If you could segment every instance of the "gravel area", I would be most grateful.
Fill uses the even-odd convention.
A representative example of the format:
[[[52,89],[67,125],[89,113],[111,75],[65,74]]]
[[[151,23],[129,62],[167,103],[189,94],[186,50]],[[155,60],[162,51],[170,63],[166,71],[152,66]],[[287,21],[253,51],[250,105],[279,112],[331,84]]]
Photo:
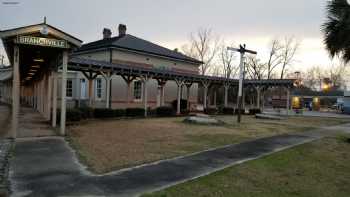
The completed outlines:
[[[0,196],[8,196],[9,191],[10,189],[9,185],[8,178],[9,159],[12,146],[13,142],[12,140],[1,140],[0,143]]]

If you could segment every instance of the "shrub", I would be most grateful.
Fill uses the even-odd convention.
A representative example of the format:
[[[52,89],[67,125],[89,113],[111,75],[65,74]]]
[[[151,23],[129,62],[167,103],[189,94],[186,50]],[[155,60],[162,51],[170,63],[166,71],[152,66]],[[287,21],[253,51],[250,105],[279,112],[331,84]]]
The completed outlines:
[[[66,114],[66,120],[69,121],[80,121],[82,118],[82,113],[79,109],[75,109],[76,108],[72,109],[67,109]]]
[[[255,109],[249,109],[249,114],[252,115],[260,114],[261,112],[262,111],[258,108],[253,108]]]
[[[225,107],[222,109],[222,113],[226,115],[233,115],[235,110],[234,109],[234,108]]]
[[[114,116],[114,110],[110,109],[101,108],[100,110],[100,108],[96,108],[94,111],[94,117],[97,118],[113,118]]]
[[[218,109],[216,108],[207,108],[203,111],[207,114],[212,115],[216,115],[218,113]]]
[[[245,109],[241,109],[241,114],[244,115],[245,113]],[[235,109],[235,114],[237,115],[239,113],[239,109]]]
[[[66,111],[66,121],[69,122],[76,122],[81,120],[82,118],[82,114],[80,110],[75,108],[70,109],[69,107]],[[61,110],[59,109],[57,109],[57,114],[56,118],[57,122],[60,122]]]
[[[187,100],[183,99],[181,99],[180,102],[180,110],[183,111],[187,109]],[[172,102],[172,106],[175,111],[177,110],[177,100],[175,100]]]
[[[159,116],[165,117],[166,116],[171,116],[175,115],[175,110],[171,107],[167,107],[163,106],[165,107],[160,107],[156,108],[156,115]]]
[[[129,117],[139,117],[144,116],[145,112],[146,111],[142,108],[127,108],[126,111],[126,116]]]
[[[81,114],[81,118],[83,119],[87,119],[94,118],[94,110],[93,108],[85,107],[81,107],[83,108],[78,108],[79,111],[80,109]]]
[[[117,117],[122,117],[126,115],[126,110],[124,109],[115,109],[114,112],[114,116]]]

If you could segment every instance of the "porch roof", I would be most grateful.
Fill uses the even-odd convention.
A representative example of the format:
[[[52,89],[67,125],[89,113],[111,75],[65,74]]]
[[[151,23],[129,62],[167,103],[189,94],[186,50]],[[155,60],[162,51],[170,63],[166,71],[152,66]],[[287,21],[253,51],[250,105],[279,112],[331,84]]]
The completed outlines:
[[[76,57],[72,57],[69,59],[68,68],[70,70],[90,72],[112,72],[118,75],[122,75],[141,76],[146,75],[154,78],[158,78],[170,80],[176,80],[174,79],[182,80],[195,83],[208,82],[216,84],[223,84],[228,83],[231,85],[238,85],[239,81],[238,79],[227,79],[223,77],[205,76],[197,74],[191,74],[153,68],[152,69],[148,68],[132,67],[132,66],[107,62],[81,58]],[[247,85],[258,86],[276,86],[293,87],[294,85],[295,79],[280,79],[258,80],[250,80],[248,79],[243,82]]]

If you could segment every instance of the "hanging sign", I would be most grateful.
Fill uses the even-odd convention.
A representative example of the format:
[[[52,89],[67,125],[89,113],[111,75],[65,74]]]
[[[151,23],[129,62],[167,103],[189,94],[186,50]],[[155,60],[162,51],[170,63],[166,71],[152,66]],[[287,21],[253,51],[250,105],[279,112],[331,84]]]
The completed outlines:
[[[15,42],[18,44],[34,45],[41,46],[49,47],[62,48],[69,48],[67,41],[63,40],[52,39],[48,38],[37,37],[27,36],[20,36],[16,38]]]

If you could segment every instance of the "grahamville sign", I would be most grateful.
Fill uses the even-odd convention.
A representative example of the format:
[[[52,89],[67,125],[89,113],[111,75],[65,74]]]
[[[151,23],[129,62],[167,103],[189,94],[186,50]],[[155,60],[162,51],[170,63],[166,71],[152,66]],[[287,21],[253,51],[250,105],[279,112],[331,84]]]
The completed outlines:
[[[33,45],[49,47],[62,48],[69,48],[67,41],[63,40],[52,39],[39,37],[25,36],[20,36],[16,38],[15,42],[18,44]]]

